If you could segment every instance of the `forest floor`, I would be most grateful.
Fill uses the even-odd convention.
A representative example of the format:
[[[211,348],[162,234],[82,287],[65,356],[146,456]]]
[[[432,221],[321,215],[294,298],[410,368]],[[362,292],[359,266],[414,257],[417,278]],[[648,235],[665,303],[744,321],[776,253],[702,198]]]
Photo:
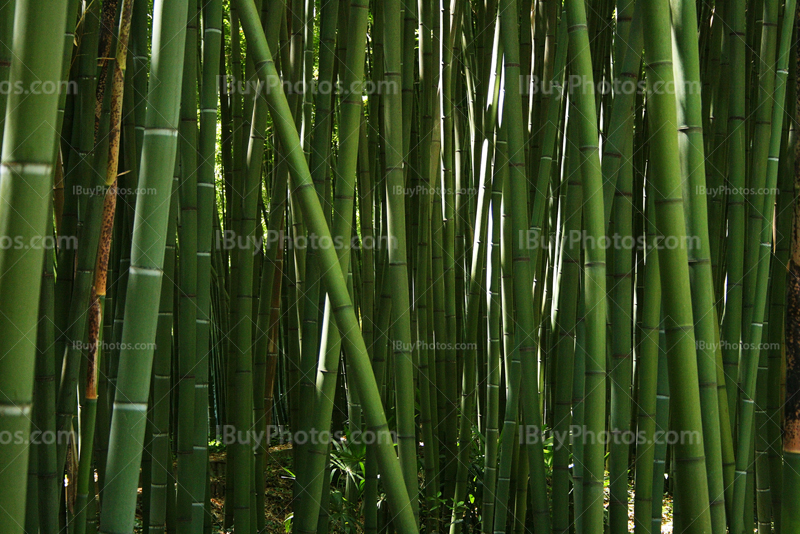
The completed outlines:
[[[269,449],[267,464],[265,514],[266,519],[265,532],[270,534],[287,533],[287,521],[291,516],[291,506],[293,477],[291,472],[292,452],[290,445],[279,445]],[[223,533],[225,499],[224,494],[226,453],[222,452],[210,452],[209,457],[211,465],[211,498],[212,532],[216,534]],[[673,534],[672,514],[672,495],[666,495],[664,501],[661,534]],[[633,517],[635,496],[632,483],[629,488],[629,532],[635,531]],[[141,534],[141,511],[137,509],[135,534]],[[605,506],[608,507],[608,486],[605,490]],[[331,534],[339,534],[338,531],[331,530]],[[356,532],[361,531],[356,526]]]

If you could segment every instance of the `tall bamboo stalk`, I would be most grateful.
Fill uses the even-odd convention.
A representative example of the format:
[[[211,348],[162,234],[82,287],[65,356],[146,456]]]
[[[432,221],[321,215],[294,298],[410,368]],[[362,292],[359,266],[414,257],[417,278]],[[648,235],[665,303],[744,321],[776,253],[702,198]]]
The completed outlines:
[[[22,436],[21,442],[2,447],[0,458],[5,468],[0,478],[8,493],[0,517],[0,528],[11,533],[22,533],[24,524],[31,407],[34,382],[34,366],[36,351],[36,329],[44,254],[40,246],[29,247],[38,239],[40,244],[46,231],[51,189],[55,167],[55,130],[51,127],[56,121],[58,93],[26,95],[16,93],[8,95],[3,134],[0,198],[0,234],[17,238],[28,245],[29,249],[4,248],[0,253],[0,312],[0,331],[4,332],[0,347],[2,356],[0,386],[3,431]],[[14,35],[11,48],[13,60],[8,77],[8,81],[28,88],[33,82],[49,81],[61,86],[63,37],[52,28],[64,28],[68,2],[56,2],[42,14],[34,2],[19,0],[14,9]]]
[[[644,16],[645,54],[649,104],[647,116],[651,133],[651,146],[659,146],[650,152],[653,168],[652,173],[655,195],[656,229],[666,239],[672,237],[679,244],[673,248],[663,247],[658,250],[662,287],[670,287],[671,291],[662,293],[664,312],[671,401],[675,408],[672,412],[672,427],[691,434],[692,438],[680,440],[674,447],[677,480],[676,502],[681,514],[681,523],[690,532],[707,532],[711,529],[707,478],[703,446],[698,377],[693,317],[690,302],[688,263],[684,209],[680,186],[680,175],[676,131],[677,114],[674,93],[653,89],[659,84],[673,84],[671,37],[667,23],[669,19],[669,5],[665,2],[655,2],[646,6]]]
[[[157,3],[155,7],[153,29],[153,52],[155,56],[151,70],[142,154],[140,187],[154,189],[155,195],[137,195],[129,280],[119,366],[118,394],[114,402],[110,436],[110,448],[107,464],[107,478],[99,532],[105,533],[132,530],[136,500],[136,490],[145,424],[159,302],[169,206],[163,199],[171,188],[170,175],[175,162],[182,70],[180,63],[184,53],[187,10],[187,2]],[[115,445],[124,441],[126,445]]]

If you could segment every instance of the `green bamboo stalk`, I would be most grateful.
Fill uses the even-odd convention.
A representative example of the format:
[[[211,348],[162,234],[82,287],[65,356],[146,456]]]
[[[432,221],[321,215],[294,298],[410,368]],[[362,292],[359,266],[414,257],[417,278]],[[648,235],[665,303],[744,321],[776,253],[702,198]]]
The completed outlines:
[[[246,169],[241,196],[240,227],[239,232],[247,246],[241,246],[238,251],[238,275],[236,297],[236,340],[234,353],[236,374],[234,382],[236,388],[233,421],[238,433],[250,432],[252,428],[253,391],[252,364],[253,334],[253,304],[254,255],[251,243],[255,242],[256,223],[258,214],[257,203],[261,188],[261,176],[267,117],[266,102],[259,97],[259,89],[252,111],[252,120],[247,155]],[[237,496],[234,518],[235,525],[246,532],[254,531],[252,516],[251,490],[253,465],[253,453],[249,440],[238,440],[234,466]]]
[[[615,93],[608,126],[605,130],[602,164],[604,204],[607,227],[612,215],[612,204],[616,195],[616,185],[619,175],[619,169],[624,158],[622,153],[633,132],[632,126],[635,102],[638,91],[633,90],[636,86],[641,72],[642,36],[641,7],[633,10],[632,19],[628,24],[630,29],[626,35],[624,50],[618,50],[617,59],[622,54],[622,62],[618,74],[614,74],[621,91]]]
[[[658,341],[658,368],[656,392],[656,431],[664,435],[669,430],[670,410],[670,397],[668,363],[666,349],[666,340],[664,328],[665,323],[662,316],[659,326]],[[660,532],[662,525],[662,514],[664,498],[666,459],[668,447],[666,438],[655,442],[653,469],[653,480],[651,518],[651,532]]]
[[[648,117],[652,146],[656,148],[650,152],[655,196],[656,226],[660,235],[677,240],[677,247],[662,247],[658,250],[662,285],[672,289],[663,294],[663,300],[671,396],[674,401],[672,413],[672,426],[685,434],[674,446],[677,473],[676,503],[680,511],[682,524],[690,532],[708,532],[711,528],[708,488],[703,445],[698,376],[693,318],[690,300],[687,246],[684,210],[680,187],[680,172],[676,132],[677,113],[673,92],[653,90],[659,84],[673,84],[671,38],[668,25],[669,7],[665,1],[646,5],[644,16],[645,54],[647,65],[648,99]]]
[[[271,192],[268,226],[262,261],[258,317],[255,334],[253,378],[254,382],[255,418],[255,431],[264,437],[255,458],[255,510],[263,509],[265,496],[264,492],[265,484],[264,468],[271,435],[270,431],[273,413],[273,397],[277,358],[277,312],[275,308],[280,302],[281,277],[279,264],[283,249],[282,237],[275,240],[272,236],[282,236],[286,195],[286,171],[278,163],[274,177]],[[274,0],[261,5],[267,12],[263,25],[267,34],[273,41],[277,41],[277,29],[283,12],[284,3],[278,0]],[[216,127],[216,116],[209,118],[209,152],[213,154],[214,135],[210,132]],[[262,531],[265,526],[263,514],[257,514],[257,528]]]
[[[605,412],[605,307],[604,300],[606,292],[605,251],[602,247],[592,247],[585,250],[584,266],[586,323],[586,366],[584,426],[585,431],[583,449],[584,460],[583,501],[583,524],[587,532],[602,532],[603,445],[596,438],[604,428]],[[584,206],[584,226],[587,236],[595,240],[604,233],[605,219],[602,197],[596,196],[602,188],[602,180],[598,149],[597,126],[595,110],[594,82],[584,7],[582,3],[570,0],[566,5],[570,42],[570,55],[575,73],[582,76],[582,84],[589,86],[573,93],[580,123],[578,138],[581,154],[581,165],[583,169],[584,196],[587,200]],[[595,438],[592,442],[587,441],[587,437],[592,432]]]
[[[173,181],[170,198],[170,210],[165,247],[165,254],[156,330],[156,344],[154,356],[148,418],[148,423],[152,428],[150,432],[152,437],[151,452],[152,459],[150,481],[151,485],[149,511],[148,534],[163,534],[166,530],[167,503],[175,500],[167,489],[171,473],[172,447],[170,441],[169,429],[172,376],[172,359],[174,316],[174,304],[177,220],[178,210],[179,178],[177,161],[174,166]]]
[[[700,85],[699,56],[696,37],[697,32],[696,7],[693,2],[671,2],[673,17],[681,20],[675,31],[675,51],[679,61],[674,68],[678,106],[678,126],[682,171],[684,177],[684,196],[688,205],[685,215],[687,235],[696,236],[699,245],[688,248],[693,314],[695,321],[695,336],[697,347],[698,373],[703,424],[703,433],[713,532],[723,533],[726,529],[719,407],[717,388],[716,350],[719,340],[716,333],[714,288],[706,201],[701,192],[706,183],[701,94],[697,89]]]
[[[728,182],[729,190],[727,198],[728,239],[726,243],[726,256],[727,278],[725,301],[725,311],[722,321],[721,341],[723,345],[723,359],[725,367],[726,388],[729,393],[728,401],[731,420],[735,420],[737,403],[734,392],[738,383],[738,366],[742,319],[742,298],[744,237],[744,200],[743,191],[745,184],[745,133],[744,128],[745,106],[745,44],[743,39],[745,22],[745,2],[737,1],[730,5],[730,17],[729,59],[731,66],[729,81],[729,96],[727,148]]]
[[[320,276],[318,257],[318,252],[314,246],[305,251],[307,255],[306,272],[306,289],[304,297],[303,341],[301,359],[303,378],[300,384],[302,395],[307,398],[314,396],[319,346],[319,335],[318,318],[322,313],[320,297]],[[330,161],[329,157],[332,128],[331,94],[322,92],[315,96],[316,106],[315,120],[311,143],[310,167],[317,194],[321,202],[324,197],[325,182],[330,172]],[[334,50],[337,18],[332,15],[338,12],[339,0],[333,0],[322,4],[323,20],[320,31],[320,69],[318,84],[333,84]],[[314,403],[308,402],[301,405],[305,408],[302,418],[305,432],[311,430],[313,415]],[[298,482],[302,493],[307,491],[308,478],[305,474],[306,461],[301,461],[298,466]],[[301,493],[300,500],[310,498],[310,494]],[[310,233],[308,238],[311,243],[318,237]],[[298,457],[303,458],[306,452],[299,452]],[[307,448],[311,444],[306,444],[302,447]]]
[[[486,136],[482,144],[480,173],[476,180],[479,189],[470,267],[469,288],[465,330],[465,351],[463,363],[462,395],[458,450],[458,461],[455,484],[454,503],[464,501],[466,497],[467,471],[469,466],[476,395],[476,380],[475,371],[477,355],[480,302],[481,293],[485,293],[484,272],[486,253],[486,243],[491,185],[490,156],[494,152],[493,147],[494,128],[497,118],[500,82],[500,29],[497,23],[492,53],[493,82],[487,94],[487,127],[483,130]],[[454,511],[451,521],[450,533],[455,534],[460,530],[463,523]]]
[[[57,272],[56,289],[56,302],[57,354],[61,354],[64,362],[57,400],[57,431],[64,432],[70,427],[77,396],[77,384],[81,358],[81,349],[86,326],[86,309],[88,305],[99,232],[102,207],[102,195],[95,195],[95,186],[102,189],[104,168],[98,167],[96,176],[92,164],[93,160],[97,65],[95,53],[98,45],[99,5],[88,6],[84,13],[86,24],[79,49],[78,81],[79,101],[77,105],[79,116],[73,123],[76,136],[76,165],[73,185],[65,200],[62,228],[63,235],[78,236],[79,223],[83,223],[77,252],[71,247],[65,247],[59,251],[58,265],[76,265],[76,269],[61,269]],[[58,443],[58,465],[63,467],[66,456],[66,443]],[[82,218],[78,220],[79,211]]]
[[[654,197],[651,193],[648,197],[647,232],[648,247],[645,257],[645,285],[640,338],[638,348],[639,391],[637,396],[638,412],[638,432],[643,438],[636,446],[634,523],[636,532],[652,533],[652,512],[654,508],[654,470],[652,466],[657,445],[654,440],[657,414],[657,388],[659,364],[659,327],[661,311],[661,291],[658,253],[654,249],[656,237]],[[660,504],[662,494],[658,493],[658,499]]]
[[[501,266],[502,270],[501,298],[504,344],[504,362],[506,382],[506,389],[503,425],[500,436],[500,453],[495,498],[493,532],[504,532],[509,511],[509,498],[514,451],[516,440],[519,399],[519,389],[520,357],[514,334],[516,325],[513,320],[514,298],[513,283],[512,240],[510,186],[509,180],[502,180]],[[504,173],[508,166],[506,128],[501,126],[496,143],[496,166],[500,167],[499,173]]]
[[[579,147],[576,141],[577,124],[573,119],[568,130],[566,165],[568,170],[560,187],[566,189],[566,197],[560,266],[557,283],[560,289],[557,297],[558,311],[555,321],[556,380],[554,397],[553,484],[553,532],[565,533],[569,531],[569,492],[570,488],[569,473],[570,453],[568,437],[571,420],[570,408],[572,404],[573,384],[573,369],[579,288],[577,281],[580,276],[580,242],[574,238],[574,232],[580,232],[581,227],[582,183],[580,179]]]
[[[504,45],[504,63],[505,89],[503,118],[508,121],[508,150],[510,193],[518,200],[511,205],[513,217],[513,231],[516,236],[512,241],[514,293],[519,328],[515,331],[521,363],[522,395],[526,432],[532,431],[541,438],[542,426],[537,387],[530,381],[535,379],[533,358],[536,352],[531,290],[532,272],[530,265],[530,253],[525,248],[521,238],[529,227],[527,202],[520,200],[527,198],[528,187],[524,172],[524,144],[521,103],[519,95],[519,64],[518,31],[515,0],[500,2],[502,40]],[[549,505],[546,490],[542,439],[534,439],[532,443],[527,443],[531,473],[530,477],[533,521],[537,529],[545,532],[550,530]],[[499,525],[498,519],[504,520],[504,515],[496,512],[495,531]],[[505,436],[510,436],[504,429]]]
[[[0,25],[0,82],[7,82],[10,73],[13,39],[15,1],[8,2],[0,8],[0,18],[3,22]],[[4,126],[5,125],[6,105],[8,98],[8,94],[4,91],[0,98],[0,113],[2,117],[0,120],[0,147],[2,146]]]
[[[337,255],[335,249],[322,247],[321,256],[325,281],[333,307],[338,327],[343,334],[343,344],[352,366],[363,403],[367,424],[375,430],[379,447],[379,462],[385,474],[384,483],[396,513],[395,523],[400,531],[413,533],[417,530],[409,499],[395,455],[388,438],[388,428],[382,407],[378,400],[378,393],[367,354],[348,295],[341,268],[337,268]],[[261,78],[267,88],[266,94],[275,127],[286,146],[292,148],[289,152],[288,162],[296,183],[295,191],[307,215],[306,220],[313,231],[323,239],[332,239],[315,193],[306,162],[301,151],[296,149],[301,145],[290,115],[290,110],[283,91],[276,88],[278,79],[265,37],[257,31],[257,14],[253,4],[244,0],[238,0],[237,5],[243,12],[242,21],[245,33],[251,40]]]
[[[484,455],[483,497],[482,516],[482,533],[488,534],[492,532],[496,495],[499,406],[500,396],[501,354],[500,321],[501,306],[500,289],[501,274],[500,263],[501,204],[503,184],[507,174],[507,167],[496,168],[492,184],[491,225],[491,251],[489,263],[491,269],[488,273],[489,282],[489,350],[487,354],[486,429],[486,447]]]
[[[749,329],[754,311],[755,291],[758,284],[758,263],[763,213],[769,196],[766,190],[768,156],[770,143],[771,119],[773,104],[772,95],[775,89],[775,60],[778,20],[778,2],[764,1],[763,6],[762,19],[760,27],[760,52],[758,58],[758,69],[753,71],[753,75],[758,75],[758,83],[749,89],[754,96],[757,90],[758,100],[754,113],[754,121],[751,128],[753,138],[750,150],[748,184],[751,188],[748,195],[748,206],[746,212],[749,216],[746,233],[744,264],[743,323],[743,337],[746,344],[750,333]],[[741,369],[739,379],[747,375],[747,370]],[[741,359],[748,357],[743,350]]]
[[[107,478],[104,494],[105,501],[101,515],[100,532],[106,533],[132,530],[136,503],[136,493],[145,423],[156,327],[170,205],[162,200],[170,186],[169,177],[175,163],[182,70],[180,66],[184,53],[187,3],[182,1],[169,3],[155,3],[153,33],[153,62],[150,77],[146,126],[143,141],[140,188],[154,188],[155,195],[138,195],[134,225],[129,285],[122,336],[123,347],[120,355],[118,389],[111,422],[110,449],[107,464]]]
[[[181,91],[178,156],[180,167],[178,245],[178,301],[176,322],[177,376],[176,390],[177,402],[175,446],[177,457],[176,525],[178,534],[188,534],[195,531],[193,496],[200,487],[200,466],[194,460],[195,384],[197,361],[196,327],[197,315],[197,257],[198,241],[197,198],[197,30],[198,24],[196,0],[189,0],[188,5]]]
[[[133,0],[122,0],[111,89],[107,163],[101,228],[94,272],[94,280],[91,291],[88,325],[88,342],[85,397],[81,425],[82,443],[78,477],[77,513],[75,519],[75,532],[81,534],[87,531],[96,532],[96,521],[94,515],[87,517],[87,511],[96,515],[92,465],[97,405],[98,348],[103,306],[105,302],[109,259],[116,206],[122,116],[128,46],[133,6]]]
[[[456,255],[455,246],[456,223],[455,216],[455,197],[453,173],[453,143],[452,42],[451,35],[454,31],[449,2],[442,2],[438,22],[439,31],[441,102],[441,165],[442,227],[443,250],[442,261],[444,280],[444,309],[446,328],[442,333],[444,344],[442,349],[446,372],[441,375],[446,406],[444,414],[445,453],[444,496],[454,495],[457,469],[458,407],[458,393],[459,375],[455,345],[457,341],[457,306],[455,260]],[[450,502],[448,508],[457,504]]]
[[[36,328],[44,257],[40,247],[19,250],[12,247],[0,251],[0,294],[2,298],[0,328],[6,334],[0,344],[2,376],[0,387],[2,394],[3,430],[23,437],[20,443],[9,444],[0,454],[5,467],[0,479],[9,490],[6,503],[0,514],[0,525],[5,532],[16,533],[23,531],[28,463],[30,423],[29,419],[34,383],[34,366],[36,351]],[[41,127],[42,123],[54,124],[57,116],[58,94],[8,94],[0,171],[3,185],[0,194],[3,200],[0,212],[0,234],[21,239],[26,244],[45,235],[55,160],[55,129]],[[49,81],[61,86],[63,37],[52,28],[64,28],[68,2],[57,2],[42,14],[34,3],[21,0],[16,3],[14,15],[14,36],[11,49],[14,58],[8,76],[9,83],[21,83],[24,88],[34,82]]]
[[[738,416],[739,420],[737,437],[736,474],[734,485],[733,511],[743,509],[749,480],[742,475],[750,461],[750,435],[754,429],[754,419],[757,373],[760,348],[764,325],[769,268],[773,195],[765,193],[766,189],[777,185],[777,166],[766,178],[768,156],[778,157],[776,153],[779,147],[781,124],[776,125],[778,130],[772,129],[772,106],[775,80],[774,63],[777,35],[777,3],[766,0],[764,4],[760,67],[759,72],[759,93],[758,119],[754,127],[754,141],[751,153],[752,159],[751,179],[756,195],[750,210],[746,247],[743,310],[745,332],[743,338],[745,343],[741,351],[739,374]],[[739,513],[733,513],[732,528],[740,532],[744,527],[740,521],[747,520]],[[775,137],[774,150],[770,150],[772,146],[771,136]],[[783,49],[788,49],[788,36]],[[778,93],[777,98],[782,102],[783,96]],[[777,115],[782,119],[782,112]]]
[[[418,202],[416,248],[413,303],[417,321],[416,336],[411,338],[419,340],[418,357],[421,429],[423,448],[425,502],[428,508],[426,530],[433,531],[436,527],[434,514],[431,508],[435,506],[439,487],[437,464],[439,453],[436,426],[439,422],[435,402],[437,393],[435,389],[435,347],[431,342],[434,336],[433,321],[431,266],[432,252],[431,216],[434,184],[432,177],[438,167],[431,156],[433,125],[434,92],[431,81],[433,77],[432,52],[432,38],[430,24],[432,3],[421,0],[418,10],[419,16],[419,62],[421,131],[419,141],[421,157],[419,182],[421,189]],[[364,200],[360,205],[363,236],[373,236],[372,221],[371,192],[365,192],[366,183],[359,181],[360,198]],[[365,249],[363,269],[367,277],[372,271],[372,250]],[[365,136],[366,121],[362,121],[362,135],[359,147],[364,159],[368,158],[368,148]],[[362,321],[362,331],[367,342],[367,336],[372,337],[372,327],[366,322],[372,320],[372,310],[368,308],[369,318]],[[372,306],[374,299],[371,286],[364,286],[365,292],[362,296],[365,305]],[[360,164],[367,172],[363,178],[370,180],[366,163],[360,156]],[[365,219],[368,227],[364,228]]]
[[[197,190],[197,285],[196,340],[197,354],[194,435],[194,464],[205,476],[207,472],[209,423],[207,406],[208,396],[209,356],[211,352],[210,337],[212,266],[211,258],[213,229],[212,224],[215,205],[215,154],[218,98],[216,80],[219,71],[220,59],[219,51],[222,40],[222,2],[217,0],[202,4],[203,19],[202,78],[200,90],[200,127],[198,141]],[[203,514],[205,506],[198,503],[207,503],[204,493],[195,488],[193,504],[199,514]],[[201,525],[194,524],[194,532],[201,532]]]
[[[42,277],[39,309],[40,321],[37,330],[37,350],[35,371],[33,425],[40,436],[55,435],[56,357],[54,342],[55,335],[53,326],[54,300],[54,264],[55,252],[46,250]],[[58,532],[58,509],[59,489],[56,471],[56,451],[54,442],[46,443],[44,439],[38,442],[32,439],[37,450],[38,494],[38,528],[40,532],[48,534]],[[48,219],[48,235],[52,230],[52,219]]]
[[[609,521],[612,532],[623,533],[627,531],[628,517],[628,470],[631,447],[626,437],[630,435],[633,363],[633,250],[626,243],[633,243],[633,166],[632,162],[633,140],[631,134],[620,152],[623,160],[620,166],[615,189],[615,199],[612,207],[614,223],[614,238],[622,245],[613,249],[612,258],[611,277],[613,281],[609,314],[614,335],[611,340],[610,378],[611,390],[609,409],[610,444],[609,467]]]
[[[781,141],[778,184],[780,188],[776,205],[775,256],[772,266],[773,273],[770,289],[770,322],[773,326],[769,331],[770,346],[767,403],[768,424],[767,435],[770,466],[770,482],[773,514],[776,532],[781,532],[782,488],[782,472],[783,463],[781,446],[781,415],[780,411],[782,391],[783,344],[785,317],[786,278],[783,266],[788,264],[791,233],[791,213],[789,208],[793,199],[794,147],[796,143],[796,133],[792,121],[784,121],[785,139]],[[796,100],[794,73],[796,69],[796,63],[790,61],[788,77],[787,111],[790,117],[795,115],[794,104]],[[777,83],[779,88],[783,75],[779,67]],[[775,115],[780,105],[772,109]]]
[[[347,37],[347,57],[345,61],[344,85],[345,89],[341,102],[342,109],[339,121],[339,132],[340,146],[336,172],[336,195],[334,207],[333,232],[339,260],[343,273],[349,268],[352,216],[354,205],[354,190],[362,106],[360,85],[362,81],[365,49],[362,40],[366,35],[367,11],[362,4],[351,4],[349,27],[353,29]],[[320,347],[316,395],[313,418],[308,426],[318,431],[328,430],[332,413],[341,340],[337,329],[325,324],[323,332],[324,345]],[[303,461],[308,478],[306,493],[301,495],[297,527],[299,532],[317,532],[318,510],[323,489],[325,451],[329,448],[327,443],[311,443],[308,447],[307,456]],[[329,296],[325,304],[325,315],[331,319]],[[314,255],[321,253],[315,249]],[[322,235],[313,233],[321,239]]]
[[[584,401],[585,395],[585,347],[586,341],[585,310],[583,286],[581,286],[578,301],[578,309],[576,323],[576,338],[574,358],[572,401],[573,410],[572,417],[572,423],[578,428],[583,428],[585,405]],[[582,514],[574,512],[583,509],[583,481],[584,477],[583,456],[584,445],[582,440],[573,438],[573,467],[572,471],[573,489],[573,512],[576,530],[580,531],[583,527]]]
[[[792,218],[791,253],[788,259],[786,278],[786,301],[784,331],[785,341],[785,391],[783,397],[784,414],[783,425],[783,478],[782,485],[784,503],[794,502],[800,495],[800,450],[800,421],[798,420],[800,395],[800,368],[798,364],[798,354],[800,354],[800,326],[798,322],[800,298],[800,244],[797,231],[797,225],[800,218],[800,204],[795,203]],[[783,532],[792,532],[800,528],[800,512],[796,507],[784,505],[781,509],[781,527]],[[795,144],[786,148],[794,152],[794,165],[793,170],[795,191],[797,190],[800,173],[800,158],[797,157],[800,145],[794,137]],[[789,19],[788,9],[784,17]]]

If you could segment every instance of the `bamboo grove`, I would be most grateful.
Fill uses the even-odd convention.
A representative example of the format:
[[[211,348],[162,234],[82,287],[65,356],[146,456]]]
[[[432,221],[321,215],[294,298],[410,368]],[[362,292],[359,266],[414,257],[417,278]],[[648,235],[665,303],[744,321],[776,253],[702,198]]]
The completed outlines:
[[[562,534],[800,532],[800,203],[796,0],[97,0],[0,0],[0,531],[4,534],[249,533]],[[288,479],[288,497],[276,520],[274,481]]]

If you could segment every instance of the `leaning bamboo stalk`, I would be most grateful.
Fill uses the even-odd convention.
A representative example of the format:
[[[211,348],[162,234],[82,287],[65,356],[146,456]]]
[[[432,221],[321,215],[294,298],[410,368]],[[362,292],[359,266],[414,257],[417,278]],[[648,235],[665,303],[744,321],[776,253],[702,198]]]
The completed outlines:
[[[349,269],[354,205],[354,193],[359,143],[359,135],[362,111],[361,88],[365,51],[363,43],[367,33],[367,12],[366,5],[354,2],[350,7],[348,27],[352,30],[347,37],[347,53],[343,77],[345,92],[342,96],[339,123],[339,156],[337,164],[332,235],[335,241],[337,257],[343,273]],[[338,365],[341,342],[339,331],[331,325],[324,324],[322,338],[325,342],[320,346],[313,416],[309,422],[309,427],[319,431],[327,430],[330,425],[338,370]],[[308,489],[301,496],[297,527],[300,532],[314,532],[318,527],[320,499],[322,495],[326,469],[323,462],[327,457],[328,443],[310,443],[307,447],[307,456],[302,460],[307,474]],[[324,321],[331,320],[329,293],[325,303]],[[315,246],[312,253],[319,258],[320,250]],[[320,240],[320,245],[324,242],[321,235],[314,233]]]
[[[315,247],[310,247],[306,252],[307,257],[305,277],[306,281],[306,289],[304,293],[301,358],[302,377],[299,385],[302,397],[310,398],[314,395],[319,347],[319,333],[318,318],[321,314],[320,287],[320,275],[318,255]],[[315,95],[316,112],[313,130],[310,136],[311,153],[308,158],[316,191],[321,201],[324,197],[326,180],[330,173],[330,152],[332,129],[332,94],[323,91]],[[332,84],[334,80],[334,62],[333,49],[335,44],[337,18],[333,15],[338,12],[339,0],[330,0],[322,4],[322,24],[320,30],[320,70],[318,84]],[[300,501],[311,496],[304,489],[308,484],[308,476],[304,473],[307,463],[301,460],[297,466],[297,479],[300,490]],[[301,430],[309,432],[314,410],[314,402],[302,403]],[[302,459],[309,444],[302,444],[296,456]],[[307,240],[314,242],[317,237],[310,233]],[[298,524],[302,523],[304,515],[298,517]]]
[[[337,324],[343,335],[343,344],[359,387],[367,423],[376,432],[380,465],[384,473],[384,481],[387,493],[396,513],[395,524],[400,531],[414,533],[418,531],[397,458],[388,439],[388,428],[364,342],[361,336],[336,252],[333,248],[322,247],[321,254],[325,282],[332,302]],[[332,240],[311,180],[307,164],[300,147],[300,141],[267,44],[263,33],[259,33],[257,13],[252,2],[239,0],[235,3],[242,12],[243,27],[252,44],[261,79],[266,85],[266,94],[274,124],[281,139],[289,150],[287,161],[296,182],[295,193],[307,215],[306,222],[321,239]]]

